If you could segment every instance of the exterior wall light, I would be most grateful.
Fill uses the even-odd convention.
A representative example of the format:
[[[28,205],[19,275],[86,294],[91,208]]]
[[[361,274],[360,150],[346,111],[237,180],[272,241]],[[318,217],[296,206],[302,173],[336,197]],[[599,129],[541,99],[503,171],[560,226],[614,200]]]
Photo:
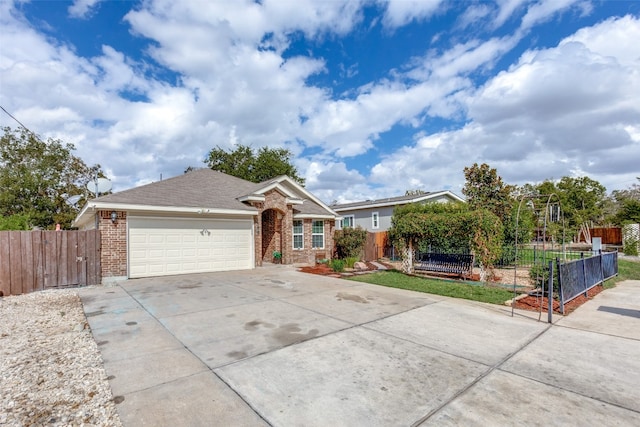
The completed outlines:
[[[117,213],[116,211],[112,211],[110,216],[112,223],[114,223],[115,224],[117,220]]]

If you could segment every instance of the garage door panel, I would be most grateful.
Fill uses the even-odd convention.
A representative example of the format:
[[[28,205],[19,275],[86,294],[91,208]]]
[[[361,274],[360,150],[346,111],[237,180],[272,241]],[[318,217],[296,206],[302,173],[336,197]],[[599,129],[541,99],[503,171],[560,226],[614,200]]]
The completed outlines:
[[[131,278],[175,274],[242,269],[252,268],[252,220],[188,220],[129,217],[129,274]]]

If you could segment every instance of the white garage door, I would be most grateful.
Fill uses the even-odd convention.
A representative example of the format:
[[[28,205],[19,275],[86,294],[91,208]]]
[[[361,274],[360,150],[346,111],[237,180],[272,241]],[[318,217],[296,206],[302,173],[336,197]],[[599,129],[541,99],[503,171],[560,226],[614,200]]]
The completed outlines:
[[[129,217],[129,277],[133,278],[216,271],[246,269],[253,268],[252,220],[192,219],[166,219]]]

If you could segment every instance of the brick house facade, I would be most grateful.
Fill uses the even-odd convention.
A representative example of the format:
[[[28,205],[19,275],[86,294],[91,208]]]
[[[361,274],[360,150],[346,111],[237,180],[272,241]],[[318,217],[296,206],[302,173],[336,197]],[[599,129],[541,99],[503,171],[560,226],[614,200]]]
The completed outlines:
[[[129,276],[129,221],[147,217],[171,218],[196,221],[203,218],[203,210],[211,217],[239,221],[250,221],[253,251],[253,266],[274,262],[274,252],[280,252],[282,264],[313,264],[319,259],[330,259],[333,253],[335,222],[338,215],[305,190],[285,176],[266,183],[254,184],[215,171],[207,170],[193,172],[161,182],[138,187],[146,191],[128,190],[122,193],[132,193],[125,198],[116,193],[89,202],[75,221],[78,228],[93,228],[97,226],[101,232],[101,262],[103,278],[123,278]],[[198,185],[205,187],[197,194],[204,200],[185,200],[186,208],[176,207],[185,194]],[[225,205],[219,198],[225,190],[234,191],[235,197]],[[207,206],[214,200],[223,206],[224,211],[215,207],[204,209],[190,206]],[[169,192],[175,192],[177,201],[169,203],[164,200]],[[163,184],[164,188],[157,189],[156,199],[150,199],[148,195],[153,195],[156,184]],[[297,243],[294,249],[294,221],[297,226]],[[228,209],[235,203],[238,207],[234,210]],[[116,215],[115,221],[111,218],[114,211]],[[166,183],[174,179],[171,187]],[[194,178],[200,178],[195,186]]]
[[[312,230],[313,218],[297,218],[294,212],[294,205],[287,204],[287,197],[276,190],[266,192],[264,202],[253,202],[259,213],[254,220],[255,234],[255,253],[256,265],[260,266],[264,262],[274,262],[273,253],[276,251],[282,253],[282,264],[312,264],[319,259],[330,259],[333,251],[333,235],[335,228],[335,220],[318,219],[315,221],[323,221],[323,229],[324,235],[322,247],[314,248],[312,242]],[[303,221],[303,248],[294,250],[293,237],[293,228],[294,220]]]

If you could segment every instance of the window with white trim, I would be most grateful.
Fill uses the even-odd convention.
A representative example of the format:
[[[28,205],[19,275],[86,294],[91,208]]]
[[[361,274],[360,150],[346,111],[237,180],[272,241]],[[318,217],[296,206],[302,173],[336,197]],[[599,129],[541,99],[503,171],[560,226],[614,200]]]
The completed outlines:
[[[379,227],[379,213],[377,212],[373,212],[372,215],[372,229],[378,229]]]
[[[354,226],[354,215],[343,216],[341,227],[342,229],[347,228],[353,228]]]
[[[303,226],[303,220],[293,220],[293,249],[304,249]]]
[[[312,223],[312,248],[317,249],[324,249],[324,220],[314,220]]]

